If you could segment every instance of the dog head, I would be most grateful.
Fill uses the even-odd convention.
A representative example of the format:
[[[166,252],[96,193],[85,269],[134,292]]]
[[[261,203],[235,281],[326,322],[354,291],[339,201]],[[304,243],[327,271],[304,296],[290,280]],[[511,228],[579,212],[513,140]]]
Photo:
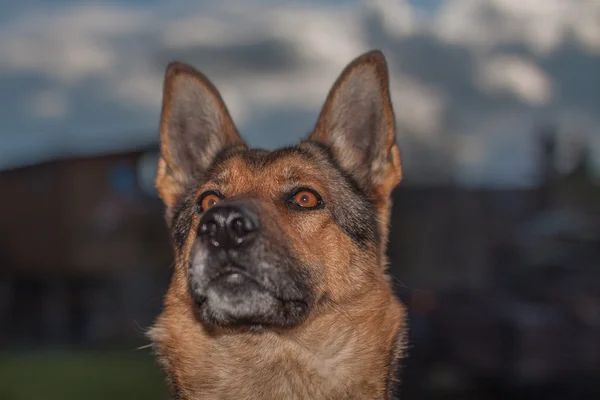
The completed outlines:
[[[241,326],[283,328],[295,326],[327,308],[359,296],[372,288],[385,277],[385,257],[391,192],[401,179],[399,151],[395,139],[395,121],[390,99],[387,66],[382,52],[372,51],[361,56],[347,66],[330,91],[313,132],[297,146],[271,151],[249,148],[241,138],[218,91],[203,74],[184,64],[172,63],[166,71],[160,129],[161,155],[156,183],[160,195],[167,207],[166,219],[171,231],[177,260],[170,291],[195,309],[199,321],[206,324],[233,327]]]

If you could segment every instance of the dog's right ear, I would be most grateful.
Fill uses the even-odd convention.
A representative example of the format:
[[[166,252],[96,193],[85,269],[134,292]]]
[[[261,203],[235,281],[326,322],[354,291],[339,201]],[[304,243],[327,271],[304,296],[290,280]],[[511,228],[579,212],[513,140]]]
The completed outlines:
[[[192,185],[200,183],[203,175],[218,153],[225,148],[234,145],[245,145],[238,133],[227,109],[218,91],[210,81],[201,73],[188,65],[180,63],[171,63],[167,68],[164,81],[163,100],[160,125],[161,155],[159,160],[156,181],[157,191],[167,207],[168,213]]]
[[[328,147],[339,165],[352,176],[361,188],[378,203],[386,204],[393,188],[400,182],[402,174],[399,149],[396,143],[395,119],[390,96],[388,69],[385,57],[381,51],[373,50],[358,57],[349,64],[340,75],[330,91],[310,139]]]

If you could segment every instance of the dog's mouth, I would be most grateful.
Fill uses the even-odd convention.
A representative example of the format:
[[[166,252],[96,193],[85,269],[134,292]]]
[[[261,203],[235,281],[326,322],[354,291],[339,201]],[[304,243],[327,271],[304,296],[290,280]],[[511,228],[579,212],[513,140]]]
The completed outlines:
[[[249,284],[253,284],[260,288],[266,290],[266,288],[263,288],[255,278],[248,273],[246,268],[241,267],[234,264],[229,264],[228,266],[222,267],[218,273],[207,282],[209,286],[214,284],[225,283],[233,285]]]
[[[299,307],[307,307],[308,303],[305,299],[279,295],[258,281],[255,277],[250,274],[246,268],[238,266],[234,264],[230,264],[217,274],[208,282],[208,286],[217,285],[226,286],[233,291],[237,287],[252,286],[256,289],[269,294],[275,299],[279,301],[283,304],[295,304]]]
[[[295,296],[275,288],[273,284],[266,284],[251,273],[249,268],[229,262],[217,269],[201,288],[190,285],[192,297],[200,316],[203,321],[222,326],[250,326],[254,325],[271,326],[289,326],[301,322],[309,312],[310,306],[309,296]]]

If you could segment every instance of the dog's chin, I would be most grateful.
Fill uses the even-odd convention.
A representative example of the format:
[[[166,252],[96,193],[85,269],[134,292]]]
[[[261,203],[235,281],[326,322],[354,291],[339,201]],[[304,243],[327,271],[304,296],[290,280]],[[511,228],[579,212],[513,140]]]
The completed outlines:
[[[226,327],[290,327],[300,324],[310,312],[308,302],[301,300],[282,299],[276,296],[269,290],[263,287],[253,279],[241,272],[231,272],[219,276],[210,281],[203,290],[196,290],[192,293],[200,319],[206,323]]]

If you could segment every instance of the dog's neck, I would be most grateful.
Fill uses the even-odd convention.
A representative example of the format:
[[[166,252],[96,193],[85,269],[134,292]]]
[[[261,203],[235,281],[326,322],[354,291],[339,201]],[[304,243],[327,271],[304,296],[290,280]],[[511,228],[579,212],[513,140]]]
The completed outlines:
[[[180,400],[197,399],[296,399],[317,398],[346,399],[387,399],[389,388],[389,377],[394,374],[394,359],[399,353],[397,338],[404,327],[402,307],[392,295],[384,296],[379,293],[371,295],[379,301],[360,299],[315,316],[299,327],[282,333],[271,330],[239,331],[220,329],[208,329],[195,319],[190,308],[182,304],[172,304],[163,314],[151,334],[174,391]],[[181,319],[187,313],[186,324],[171,324],[172,318]],[[371,304],[367,310],[363,304]]]

